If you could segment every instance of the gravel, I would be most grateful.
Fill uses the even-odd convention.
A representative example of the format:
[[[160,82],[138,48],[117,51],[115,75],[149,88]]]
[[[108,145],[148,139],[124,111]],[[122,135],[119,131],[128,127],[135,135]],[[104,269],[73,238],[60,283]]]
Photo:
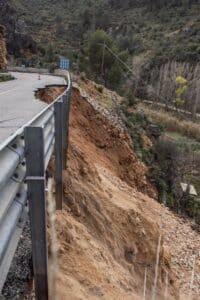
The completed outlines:
[[[30,224],[29,220],[28,220],[23,231],[17,250],[13,259],[11,267],[5,284],[2,293],[3,296],[2,299],[11,299],[9,300],[23,299],[25,294],[27,293],[30,288],[31,281],[32,277],[32,268],[31,249],[30,228]]]

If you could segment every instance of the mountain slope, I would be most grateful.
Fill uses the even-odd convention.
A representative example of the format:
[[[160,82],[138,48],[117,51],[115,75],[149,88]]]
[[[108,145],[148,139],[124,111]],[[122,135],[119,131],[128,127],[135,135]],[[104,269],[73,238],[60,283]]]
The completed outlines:
[[[199,31],[200,27],[199,12],[199,1],[179,1],[151,1],[151,3],[144,1],[85,1],[81,0],[75,1],[54,1],[46,0],[40,1],[17,0],[12,2],[19,14],[23,13],[21,20],[26,20],[28,32],[32,34],[37,41],[43,45],[48,42],[54,42],[59,53],[71,48],[78,49],[89,32],[101,28],[111,33],[122,47],[129,47],[131,54],[148,53],[149,61],[153,64],[157,64],[170,59],[177,59],[183,61],[197,61],[200,54],[199,43]]]
[[[22,17],[23,13],[16,10],[15,11],[15,6],[12,2],[12,0],[0,0],[0,24],[2,24],[5,28],[5,35],[8,51],[9,54],[18,57],[22,55],[27,52],[31,54],[36,52],[36,44],[32,38],[26,31],[26,25]]]

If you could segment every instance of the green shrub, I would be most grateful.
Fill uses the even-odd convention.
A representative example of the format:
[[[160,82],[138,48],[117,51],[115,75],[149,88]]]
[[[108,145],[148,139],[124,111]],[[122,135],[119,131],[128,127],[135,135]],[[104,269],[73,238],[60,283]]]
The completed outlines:
[[[103,93],[104,87],[101,85],[96,85],[95,88],[96,88],[98,92]]]

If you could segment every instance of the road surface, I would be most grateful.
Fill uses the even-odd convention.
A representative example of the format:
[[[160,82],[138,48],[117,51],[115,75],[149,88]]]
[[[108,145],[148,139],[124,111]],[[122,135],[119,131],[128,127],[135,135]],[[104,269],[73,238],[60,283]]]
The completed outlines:
[[[41,80],[38,80],[38,74],[19,73],[15,72],[11,73],[16,79],[12,81],[2,82],[0,84],[0,144],[5,140],[19,128],[23,126],[42,110],[46,105],[46,104],[35,98],[35,91],[39,88],[43,88],[47,85],[61,85],[65,84],[63,77],[58,77],[46,75],[41,75]]]

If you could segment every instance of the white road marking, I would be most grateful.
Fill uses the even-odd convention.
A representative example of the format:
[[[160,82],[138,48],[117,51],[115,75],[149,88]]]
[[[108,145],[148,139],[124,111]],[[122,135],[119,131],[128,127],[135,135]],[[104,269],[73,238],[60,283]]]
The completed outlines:
[[[14,91],[20,88],[20,87],[17,88],[5,91],[0,93],[0,96]]]

